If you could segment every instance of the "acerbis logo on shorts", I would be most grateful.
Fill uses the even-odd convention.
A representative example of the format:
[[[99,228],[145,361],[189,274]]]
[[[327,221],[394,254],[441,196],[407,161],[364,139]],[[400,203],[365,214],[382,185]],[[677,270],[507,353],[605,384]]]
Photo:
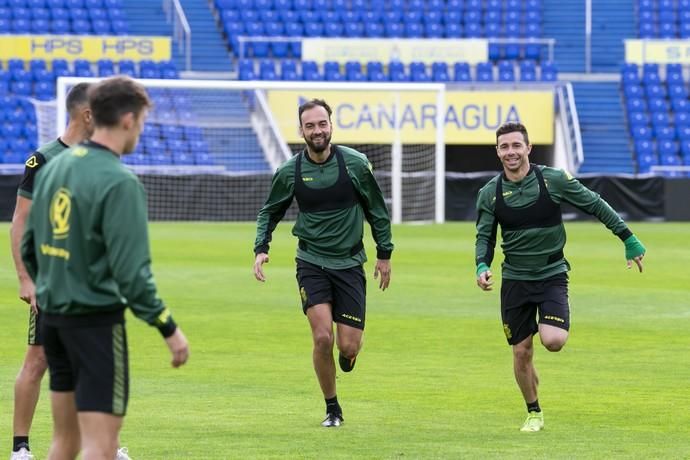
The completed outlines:
[[[565,320],[562,318],[550,315],[547,315],[542,318],[545,320],[549,320],[558,322],[563,323],[565,323]]]
[[[361,318],[356,317],[348,314],[341,314],[341,317],[354,321],[360,323],[362,322]]]
[[[511,339],[512,337],[512,333],[508,324],[504,323],[503,326],[505,335],[507,339]]]

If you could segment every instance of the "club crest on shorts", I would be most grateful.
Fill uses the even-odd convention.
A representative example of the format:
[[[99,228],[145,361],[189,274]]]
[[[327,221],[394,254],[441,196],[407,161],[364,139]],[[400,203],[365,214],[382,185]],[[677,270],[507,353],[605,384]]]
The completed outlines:
[[[504,333],[506,337],[506,338],[510,340],[512,337],[512,332],[508,324],[504,323],[503,325]]]

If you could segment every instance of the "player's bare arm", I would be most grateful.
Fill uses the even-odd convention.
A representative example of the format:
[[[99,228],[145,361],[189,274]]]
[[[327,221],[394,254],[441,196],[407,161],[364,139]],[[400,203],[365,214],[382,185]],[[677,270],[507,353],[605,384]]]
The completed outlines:
[[[31,306],[36,314],[37,308],[35,297],[35,286],[24,265],[21,258],[20,248],[22,236],[24,232],[25,224],[31,208],[32,200],[18,195],[10,229],[11,245],[11,249],[19,282],[19,297]]]

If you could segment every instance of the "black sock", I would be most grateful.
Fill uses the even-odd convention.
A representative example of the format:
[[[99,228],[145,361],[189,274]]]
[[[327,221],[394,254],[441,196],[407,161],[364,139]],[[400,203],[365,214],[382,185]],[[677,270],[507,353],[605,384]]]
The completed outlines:
[[[29,437],[27,436],[14,436],[13,439],[13,452],[16,452],[23,447],[29,450]]]
[[[527,403],[527,411],[530,412],[541,412],[541,410],[539,404],[538,399],[531,403]]]
[[[329,413],[338,414],[338,415],[342,414],[342,411],[337,399],[337,395],[332,398],[329,398],[325,399],[326,405],[326,412]]]

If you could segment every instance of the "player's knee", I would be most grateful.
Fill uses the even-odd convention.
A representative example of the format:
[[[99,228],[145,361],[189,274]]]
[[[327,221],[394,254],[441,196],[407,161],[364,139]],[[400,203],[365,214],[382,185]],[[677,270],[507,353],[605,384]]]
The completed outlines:
[[[516,346],[513,351],[514,359],[516,363],[521,364],[527,365],[532,361],[533,353],[533,347],[528,347]]]
[[[78,431],[56,430],[53,435],[53,446],[50,450],[63,454],[64,458],[76,458],[81,449],[81,445],[80,436]]]
[[[319,351],[324,353],[332,351],[334,338],[332,332],[326,331],[318,331],[314,333],[313,338],[314,344],[314,348]]]
[[[356,357],[359,352],[360,347],[359,343],[353,342],[344,343],[340,344],[339,349],[340,353],[344,356],[350,359]]]
[[[542,341],[543,346],[550,352],[558,352],[564,347],[565,343],[565,339],[559,338],[550,338]]]
[[[16,380],[20,381],[36,383],[41,381],[48,367],[46,360],[43,356],[35,356],[29,359],[26,359]]]

